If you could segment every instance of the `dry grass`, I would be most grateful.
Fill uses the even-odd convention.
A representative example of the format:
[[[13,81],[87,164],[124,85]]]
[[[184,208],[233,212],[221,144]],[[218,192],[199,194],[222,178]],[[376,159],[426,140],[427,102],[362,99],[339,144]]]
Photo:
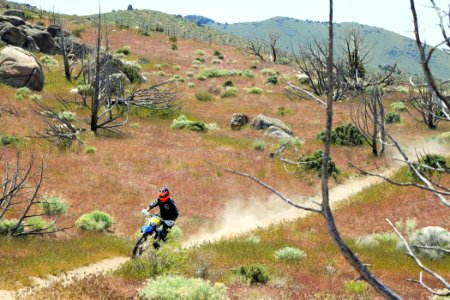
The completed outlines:
[[[183,229],[185,239],[200,228],[211,225],[230,201],[246,201],[252,198],[264,201],[271,195],[254,184],[210,166],[207,161],[261,176],[265,181],[294,198],[313,194],[319,190],[314,176],[293,177],[278,160],[269,158],[269,152],[277,149],[277,141],[262,136],[262,133],[247,127],[240,131],[231,131],[229,124],[232,112],[247,113],[251,118],[260,113],[275,117],[282,106],[288,113],[280,118],[293,129],[295,135],[306,141],[299,151],[289,150],[284,155],[295,159],[324,147],[314,137],[323,129],[325,112],[313,102],[302,100],[292,101],[284,97],[283,85],[264,86],[265,79],[258,71],[263,68],[272,68],[288,76],[293,75],[290,67],[264,63],[254,72],[256,76],[252,79],[243,77],[217,78],[200,81],[194,77],[179,85],[183,90],[183,113],[208,123],[216,123],[221,130],[204,133],[170,130],[171,119],[131,116],[130,124],[138,122],[139,126],[125,127],[121,137],[102,137],[86,133],[83,137],[87,145],[97,148],[96,154],[87,155],[76,149],[62,153],[44,141],[26,138],[33,128],[43,128],[42,120],[32,110],[33,104],[30,100],[16,101],[14,89],[0,85],[0,104],[15,104],[20,114],[18,118],[6,115],[0,117],[0,132],[24,137],[25,143],[20,149],[24,156],[44,157],[46,165],[44,193],[55,192],[70,202],[70,209],[62,225],[72,224],[82,214],[97,209],[110,213],[116,220],[114,232],[131,236],[143,222],[138,212],[155,198],[159,186],[168,184],[182,214],[177,222]],[[200,72],[192,67],[192,61],[197,57],[195,49],[205,49],[205,66],[210,68],[214,50],[218,49],[226,58],[220,68],[246,70],[255,59],[238,49],[196,41],[177,39],[178,50],[172,51],[167,36],[155,33],[148,38],[135,32],[116,28],[109,36],[111,48],[115,50],[126,45],[132,49],[131,59],[145,58],[151,61],[143,66],[143,72],[154,72],[154,64],[161,64],[162,71],[172,75],[179,74],[184,77],[187,71]],[[308,256],[308,260],[321,262],[316,266],[306,264],[306,273],[297,273],[296,269],[283,265],[273,265],[273,269],[285,270],[294,282],[299,282],[313,293],[328,290],[336,292],[342,287],[343,281],[355,275],[342,260],[328,240],[320,222],[309,218],[294,226],[285,226],[286,231],[271,229],[264,236],[263,241],[270,244],[269,249],[288,245],[297,246],[308,251],[316,250],[318,259]],[[397,219],[418,215],[419,225],[425,225],[428,217],[438,212],[440,206],[428,200],[429,196],[413,190],[400,191],[382,188],[372,196],[377,200],[386,197],[384,201],[367,201],[342,210],[337,216],[337,221],[345,236],[359,235],[387,229],[382,220],[386,217]],[[387,166],[392,162],[385,158],[374,158],[367,147],[352,148],[344,147],[332,147],[332,157],[345,176],[358,173],[347,165],[350,160],[369,170]],[[46,70],[47,85],[40,94],[47,103],[55,104],[55,96],[72,97],[68,92],[76,84],[65,82],[60,64],[59,68]],[[409,141],[450,130],[447,123],[432,132],[403,115],[405,122],[391,127],[392,133],[403,141]],[[196,91],[219,87],[230,78],[239,90],[236,98],[216,99],[206,103],[195,100],[194,95]],[[335,104],[335,124],[344,124],[350,121],[349,113],[354,100]],[[331,278],[322,272],[324,265],[332,256],[341,272],[338,278]],[[256,152],[251,144],[258,138],[263,138],[266,144],[266,152]],[[266,93],[259,95],[250,95],[244,92],[244,87],[262,86]],[[226,269],[238,258],[225,255],[219,266]],[[82,119],[88,115],[85,110],[77,109],[78,125],[86,127]],[[386,96],[387,104],[401,100],[401,95],[393,93]],[[83,41],[93,42],[93,31],[88,29],[83,34]],[[149,81],[143,87],[161,81],[161,77],[150,74]],[[393,274],[390,278],[398,285],[403,275]],[[288,295],[298,295],[294,288],[287,291]],[[17,150],[8,147],[5,151],[12,155]],[[196,88],[187,88],[188,82],[195,82]],[[447,222],[444,217],[437,217],[436,221]],[[239,286],[231,290],[242,291]],[[179,64],[179,71],[172,67]]]

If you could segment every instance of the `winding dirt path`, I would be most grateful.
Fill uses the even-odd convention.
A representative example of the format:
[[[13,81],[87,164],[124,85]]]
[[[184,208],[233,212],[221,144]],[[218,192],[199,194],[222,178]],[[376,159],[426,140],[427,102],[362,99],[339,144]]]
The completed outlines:
[[[0,300],[12,300],[25,297],[31,295],[33,292],[43,288],[50,287],[55,284],[61,282],[66,285],[90,275],[100,275],[116,269],[130,258],[125,257],[113,257],[115,258],[106,259],[90,265],[82,267],[54,276],[49,276],[45,278],[34,278],[34,282],[32,286],[15,291],[6,291],[0,290]]]
[[[217,219],[216,225],[208,227],[207,231],[201,231],[191,236],[183,243],[184,247],[191,247],[207,241],[213,241],[224,237],[228,237],[244,233],[260,227],[266,227],[282,220],[289,220],[303,218],[308,215],[308,212],[294,208],[288,205],[278,205],[281,200],[274,196],[261,204],[261,199],[256,199],[245,202],[246,206],[242,206],[243,201],[238,201],[229,205]],[[44,278],[34,278],[34,282],[32,286],[15,291],[6,291],[0,290],[0,300],[12,300],[25,297],[42,288],[50,287],[56,283],[62,282],[66,285],[90,275],[100,275],[115,270],[122,264],[130,259],[127,257],[113,257],[115,258],[106,259],[96,263],[69,271],[56,276],[51,276]],[[336,186],[330,189],[330,197],[332,206],[344,201],[350,197],[373,185],[383,182],[381,178],[369,176],[356,176],[343,183]],[[313,197],[300,197],[292,199],[294,202],[306,205],[313,205],[312,201],[321,202],[321,195],[317,195]],[[383,171],[379,169],[379,174],[388,177],[392,176],[402,165],[396,164],[390,168]],[[440,145],[439,150],[436,146],[434,149],[436,153],[447,154],[450,146],[444,146]],[[274,207],[279,209],[274,211]]]

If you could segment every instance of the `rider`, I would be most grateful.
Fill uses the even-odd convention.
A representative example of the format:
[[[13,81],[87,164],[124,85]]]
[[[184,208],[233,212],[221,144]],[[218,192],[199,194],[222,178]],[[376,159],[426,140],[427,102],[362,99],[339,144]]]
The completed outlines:
[[[178,210],[175,203],[173,199],[170,198],[170,192],[168,188],[164,186],[159,189],[159,197],[155,200],[149,205],[148,210],[149,211],[158,205],[160,210],[160,215],[163,220],[163,226],[160,233],[159,232],[158,240],[166,241],[166,237],[168,232],[168,229],[174,225],[169,226],[165,221],[169,221],[169,220],[174,222],[177,218],[179,214]],[[157,248],[160,246],[158,241],[154,241],[154,247]]]

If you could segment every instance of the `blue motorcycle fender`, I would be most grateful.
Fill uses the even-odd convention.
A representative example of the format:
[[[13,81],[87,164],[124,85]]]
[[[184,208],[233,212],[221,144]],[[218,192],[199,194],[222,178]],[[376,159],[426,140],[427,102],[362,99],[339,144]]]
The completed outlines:
[[[145,225],[147,226],[143,226],[141,229],[141,233],[145,233],[150,234],[153,232],[154,228],[155,227],[151,226]]]

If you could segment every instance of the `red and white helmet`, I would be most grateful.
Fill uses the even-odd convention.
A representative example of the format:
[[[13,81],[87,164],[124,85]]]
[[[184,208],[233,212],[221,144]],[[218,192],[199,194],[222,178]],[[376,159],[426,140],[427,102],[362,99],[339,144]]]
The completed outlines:
[[[167,201],[170,197],[170,193],[169,189],[165,186],[164,186],[159,189],[159,199],[162,203],[163,202]]]

